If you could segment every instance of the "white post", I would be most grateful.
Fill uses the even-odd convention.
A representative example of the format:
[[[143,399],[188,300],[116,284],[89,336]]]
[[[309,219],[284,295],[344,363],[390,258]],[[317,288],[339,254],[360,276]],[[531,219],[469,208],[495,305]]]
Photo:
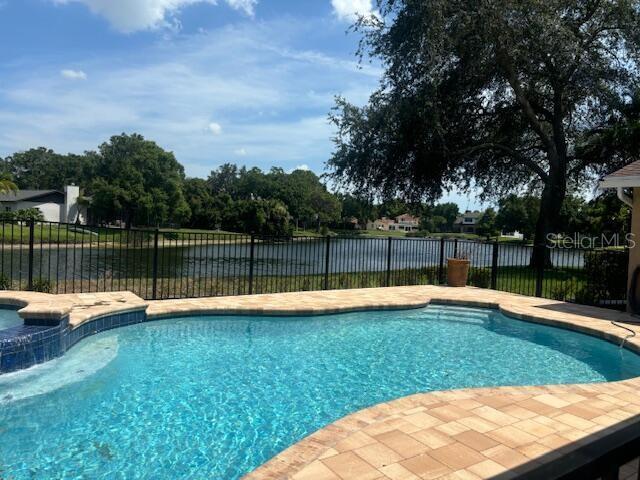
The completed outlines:
[[[78,186],[73,185],[69,185],[64,187],[65,195],[65,200],[64,211],[62,221],[68,223],[74,223],[79,219],[80,211],[78,203],[78,199],[80,195],[80,190]]]

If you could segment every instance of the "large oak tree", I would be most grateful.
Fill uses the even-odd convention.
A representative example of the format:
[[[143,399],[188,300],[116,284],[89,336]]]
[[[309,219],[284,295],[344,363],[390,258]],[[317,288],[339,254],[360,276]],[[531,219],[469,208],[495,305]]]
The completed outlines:
[[[153,142],[138,134],[111,136],[109,141],[101,145],[97,156],[96,177],[90,184],[88,190],[92,197],[91,208],[96,217],[104,221],[122,219],[127,227],[134,225],[161,225],[169,223],[179,224],[189,217],[190,211],[183,194],[184,169],[172,152],[166,151]]]
[[[525,186],[540,192],[541,206],[535,229],[535,241],[540,245],[557,226],[561,207],[569,189],[585,179],[616,167],[617,158],[581,159],[578,148],[587,133],[609,122],[625,109],[638,78],[640,43],[640,0],[379,0],[379,15],[358,21],[356,29],[362,33],[361,53],[380,61],[385,70],[381,85],[364,107],[357,107],[340,98],[331,117],[337,126],[336,147],[329,164],[335,180],[355,191],[375,192],[383,196],[401,195],[409,200],[438,197],[448,185],[479,188],[483,197],[498,197]],[[542,256],[531,260],[539,265]]]

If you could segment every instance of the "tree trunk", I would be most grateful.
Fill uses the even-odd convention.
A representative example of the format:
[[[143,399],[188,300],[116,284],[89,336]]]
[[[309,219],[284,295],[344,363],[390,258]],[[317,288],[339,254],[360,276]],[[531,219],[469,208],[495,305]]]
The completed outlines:
[[[131,211],[127,210],[124,215],[125,229],[129,231],[132,227],[133,214]]]
[[[556,232],[559,222],[561,208],[566,196],[566,169],[563,167],[552,167],[549,172],[548,178],[545,184],[541,198],[539,214],[536,224],[534,239],[534,247],[530,261],[530,266],[535,268],[552,266],[550,250],[547,246],[548,242],[548,235]],[[559,162],[563,166],[566,162]]]

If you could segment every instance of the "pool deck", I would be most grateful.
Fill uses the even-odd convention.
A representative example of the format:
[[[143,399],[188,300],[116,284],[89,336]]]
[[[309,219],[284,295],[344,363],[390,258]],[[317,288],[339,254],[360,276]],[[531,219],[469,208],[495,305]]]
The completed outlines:
[[[75,328],[88,321],[115,314],[147,309],[148,303],[130,292],[67,294],[54,295],[45,293],[31,292],[0,291],[0,305],[9,305],[21,307],[18,313],[23,318],[43,320],[59,320],[64,317],[68,317],[70,327]]]
[[[244,479],[288,479],[303,480],[390,479],[397,480],[428,479],[529,478],[552,479],[579,467],[605,448],[623,444],[640,428],[640,377],[625,381],[596,384],[466,389],[416,394],[377,405],[351,414],[312,434],[247,475]],[[85,322],[110,312],[146,308],[148,319],[193,315],[222,314],[307,315],[373,309],[417,308],[432,302],[495,308],[515,318],[585,332],[618,344],[624,341],[626,347],[640,353],[640,326],[624,325],[638,335],[630,339],[631,332],[610,323],[635,320],[624,313],[483,289],[417,286],[371,289],[310,292],[145,302],[129,293],[64,295],[56,296],[31,293],[0,292],[0,303],[29,304],[21,312],[45,317],[67,313],[74,328]]]

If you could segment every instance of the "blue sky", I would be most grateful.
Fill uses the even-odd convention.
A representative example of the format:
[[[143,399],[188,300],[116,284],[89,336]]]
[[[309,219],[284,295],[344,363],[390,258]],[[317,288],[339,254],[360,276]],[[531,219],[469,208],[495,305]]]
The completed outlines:
[[[175,153],[188,175],[205,177],[215,167],[226,162],[269,168],[274,165],[290,170],[300,166],[321,173],[332,149],[332,129],[327,120],[335,95],[343,95],[356,104],[363,104],[377,85],[382,71],[377,65],[356,62],[357,35],[346,31],[356,15],[372,12],[372,0],[0,0],[0,156],[37,146],[46,146],[61,152],[80,152],[94,148],[114,134],[137,132]],[[451,196],[463,208],[477,205],[463,196]]]

